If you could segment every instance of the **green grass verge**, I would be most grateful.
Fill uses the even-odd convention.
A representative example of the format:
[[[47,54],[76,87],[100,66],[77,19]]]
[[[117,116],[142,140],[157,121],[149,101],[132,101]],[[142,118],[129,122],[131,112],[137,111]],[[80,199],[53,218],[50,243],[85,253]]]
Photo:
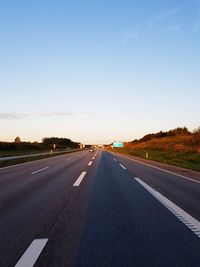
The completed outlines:
[[[16,156],[21,155],[33,154],[44,153],[49,151],[51,150],[7,150],[9,151],[0,150],[0,157]]]
[[[27,157],[18,159],[6,160],[1,162],[0,160],[0,168],[10,166],[19,164],[33,161],[42,159],[49,158],[62,155],[71,153],[79,151],[85,151],[83,150],[72,150],[70,151],[66,151],[62,153],[49,155],[43,155],[31,157]]]
[[[133,149],[124,148],[120,149],[114,149],[118,152],[130,155],[136,156],[142,158],[146,158],[146,153],[148,153],[148,159],[171,165],[185,168],[197,171],[200,171],[200,153],[194,152],[182,152],[166,151],[155,149],[150,148],[140,149]]]

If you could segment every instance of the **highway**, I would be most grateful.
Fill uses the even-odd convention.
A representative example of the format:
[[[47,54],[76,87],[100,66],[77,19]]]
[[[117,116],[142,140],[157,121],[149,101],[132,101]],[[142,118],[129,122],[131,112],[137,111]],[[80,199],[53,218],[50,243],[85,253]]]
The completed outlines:
[[[68,150],[57,150],[59,151],[50,150],[49,152],[37,153],[32,153],[23,155],[7,156],[3,156],[3,158],[0,154],[0,162],[12,160],[26,158],[28,158],[40,156],[60,154],[62,153],[62,154],[66,153],[70,153],[77,150],[78,149],[72,149]]]
[[[137,266],[144,267],[148,266],[161,267],[176,266],[181,267],[200,266],[200,177],[199,173],[129,157],[97,149],[93,154],[88,151],[77,152],[0,169],[0,267],[6,267],[15,266],[20,267],[41,266]]]

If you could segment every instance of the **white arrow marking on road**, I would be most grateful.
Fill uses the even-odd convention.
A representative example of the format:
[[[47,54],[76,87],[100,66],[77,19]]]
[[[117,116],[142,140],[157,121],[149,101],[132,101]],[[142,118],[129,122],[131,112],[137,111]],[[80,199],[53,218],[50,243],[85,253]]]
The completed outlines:
[[[194,233],[200,238],[200,222],[194,218],[186,212],[171,201],[165,197],[157,191],[144,182],[140,179],[139,178],[135,178],[136,181],[142,186],[150,193],[162,204],[170,211],[181,221]]]
[[[74,186],[79,186],[81,182],[86,174],[86,172],[82,172],[81,174],[73,185]]]
[[[42,251],[46,244],[48,240],[49,239],[35,239],[30,245],[22,256],[18,262],[15,266],[16,267],[33,267],[35,263]]]
[[[49,168],[49,166],[44,168],[43,168],[35,171],[31,173],[32,175],[47,169]]]

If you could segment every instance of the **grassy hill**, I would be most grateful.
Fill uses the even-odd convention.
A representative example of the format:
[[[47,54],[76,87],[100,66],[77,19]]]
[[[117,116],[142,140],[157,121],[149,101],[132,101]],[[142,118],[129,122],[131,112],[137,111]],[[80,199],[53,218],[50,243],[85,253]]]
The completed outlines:
[[[175,134],[170,136],[166,136],[170,132],[162,133],[162,132],[155,134],[151,134],[144,137],[142,139],[127,143],[124,144],[124,148],[114,149],[119,152],[144,158],[146,158],[146,152],[148,155],[148,159],[149,159],[165,163],[198,171],[200,171],[200,131],[199,129],[192,133],[188,131],[180,133],[177,133],[175,128]],[[184,129],[182,128],[176,128],[179,129]]]

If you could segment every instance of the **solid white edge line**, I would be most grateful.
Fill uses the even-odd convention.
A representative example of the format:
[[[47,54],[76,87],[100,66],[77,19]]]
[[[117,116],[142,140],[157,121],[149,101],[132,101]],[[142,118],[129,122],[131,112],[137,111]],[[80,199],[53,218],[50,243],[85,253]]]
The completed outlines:
[[[93,162],[91,160],[88,164],[88,166],[91,166]]]
[[[118,154],[119,158],[120,156],[127,159],[128,159],[132,161],[134,161],[138,163],[142,164],[155,169],[160,170],[167,173],[177,176],[181,178],[183,178],[189,180],[193,182],[200,183],[200,181],[196,180],[193,179],[183,175],[176,173],[163,169],[159,167],[154,166],[140,161],[138,160],[133,159],[120,154]],[[172,165],[171,165],[172,167],[174,166]],[[176,167],[175,165],[174,167]]]
[[[118,165],[125,170],[127,169],[124,165],[120,164]]]
[[[171,212],[183,223],[195,234],[200,238],[200,222],[193,217],[175,204],[171,201],[165,197],[157,191],[147,184],[140,179],[136,177],[135,180],[142,186],[151,194],[162,204]]]
[[[16,267],[33,267],[38,258],[46,244],[48,240],[49,239],[35,239],[30,245],[20,259],[15,266]]]
[[[73,185],[74,186],[79,186],[81,182],[86,174],[85,170],[84,172],[81,173],[81,174]]]
[[[45,170],[49,168],[49,166],[46,167],[35,171],[34,171],[31,173],[32,175]]]

